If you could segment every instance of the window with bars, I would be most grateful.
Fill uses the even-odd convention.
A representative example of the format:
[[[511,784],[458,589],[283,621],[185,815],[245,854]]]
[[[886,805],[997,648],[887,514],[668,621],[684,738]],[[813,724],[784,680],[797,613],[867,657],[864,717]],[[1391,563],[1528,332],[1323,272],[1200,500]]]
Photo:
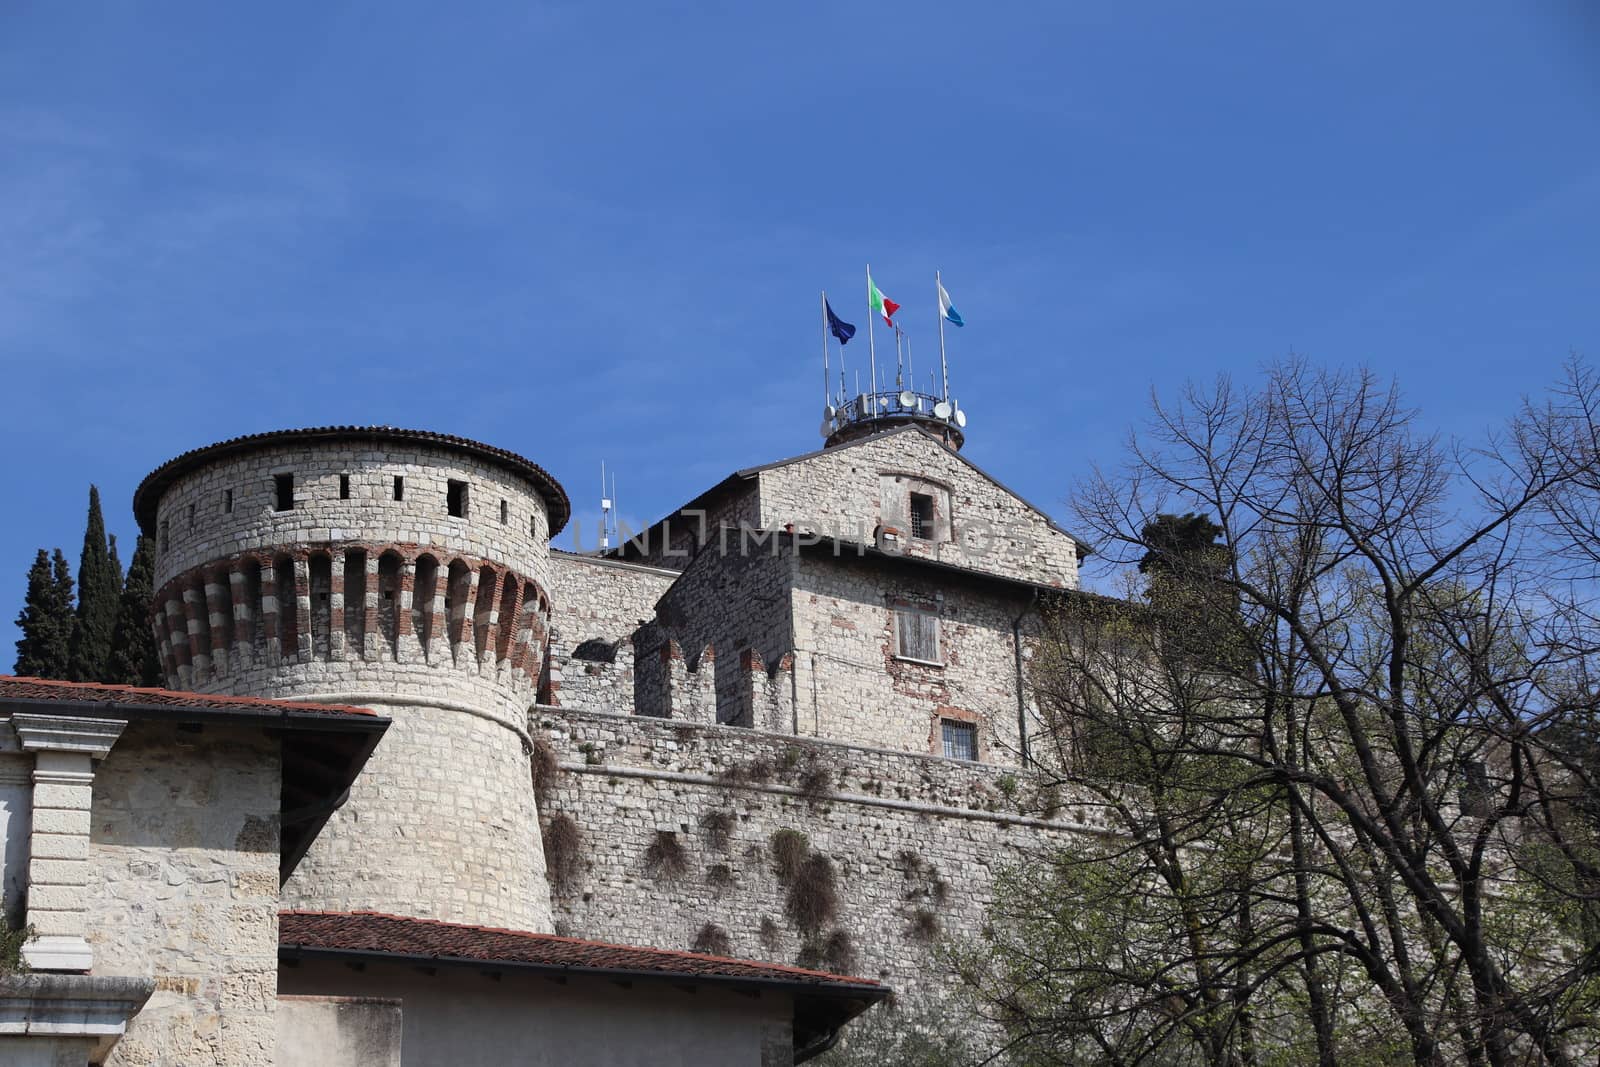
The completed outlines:
[[[898,657],[932,663],[940,663],[939,618],[935,609],[918,606],[905,605],[894,608],[897,652]]]
[[[941,725],[943,755],[947,758],[974,761],[978,760],[977,741],[977,730],[974,724],[943,718]]]
[[[935,538],[935,525],[934,498],[928,494],[913,492],[910,496],[910,520],[911,534],[913,538],[930,540]]]

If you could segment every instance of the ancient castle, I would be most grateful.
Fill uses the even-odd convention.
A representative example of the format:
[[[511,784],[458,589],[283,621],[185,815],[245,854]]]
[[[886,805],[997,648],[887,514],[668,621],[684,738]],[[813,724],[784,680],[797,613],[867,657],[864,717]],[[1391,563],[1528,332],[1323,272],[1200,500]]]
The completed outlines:
[[[1083,544],[959,453],[965,418],[919,394],[867,395],[832,416],[824,449],[735,472],[621,546],[590,555],[551,549],[572,510],[563,488],[536,463],[493,446],[434,433],[380,427],[289,430],[234,439],[186,453],[156,469],[136,492],[135,513],[159,546],[154,626],[172,688],[370,707],[394,725],[283,889],[284,908],[362,909],[678,949],[711,944],[724,954],[831,967],[918,989],[939,937],[976,932],[991,897],[992,874],[1020,842],[1079,828],[1069,810],[1048,821],[1023,813],[1018,791],[1037,718],[1027,679],[1041,600],[1075,588]],[[838,889],[822,913],[796,920],[773,856],[775,840],[826,861]]]

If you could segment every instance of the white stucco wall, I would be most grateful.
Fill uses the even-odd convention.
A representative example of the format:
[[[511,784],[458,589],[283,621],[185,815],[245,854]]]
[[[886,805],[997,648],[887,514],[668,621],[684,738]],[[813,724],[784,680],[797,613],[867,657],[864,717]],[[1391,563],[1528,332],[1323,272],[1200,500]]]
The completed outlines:
[[[770,991],[751,996],[701,984],[690,989],[637,980],[628,988],[603,980],[574,978],[562,983],[513,972],[440,967],[430,976],[413,965],[370,963],[359,973],[339,962],[302,962],[283,970],[279,986],[286,995],[329,995],[398,998],[402,1001],[403,1030],[401,1063],[406,1067],[457,1067],[477,1064],[519,1067],[788,1067],[790,996]]]

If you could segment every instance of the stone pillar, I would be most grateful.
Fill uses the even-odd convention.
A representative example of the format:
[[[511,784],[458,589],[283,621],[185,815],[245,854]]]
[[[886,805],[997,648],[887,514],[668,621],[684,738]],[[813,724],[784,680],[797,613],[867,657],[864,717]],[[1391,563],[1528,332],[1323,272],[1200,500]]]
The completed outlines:
[[[379,584],[380,559],[377,553],[368,551],[365,558],[365,589],[362,609],[364,613],[363,638],[363,657],[368,660],[380,661],[385,658],[384,648],[388,638],[383,632],[379,617],[379,601],[381,594]]]
[[[346,605],[345,579],[347,550],[337,548],[331,555],[329,581],[329,605],[328,622],[329,660],[336,663],[344,658],[346,641],[345,619]]]
[[[165,602],[166,625],[171,639],[172,652],[176,663],[177,687],[181,689],[191,688],[193,678],[188,637],[188,629],[184,614],[181,593],[176,596],[169,592],[168,598]]]
[[[226,676],[230,670],[230,649],[227,639],[232,623],[232,613],[230,601],[230,590],[226,576],[215,572],[206,575],[204,589],[210,639],[210,650],[212,669],[215,676]]]
[[[254,663],[254,620],[251,613],[254,606],[248,603],[246,576],[238,563],[228,573],[233,608],[235,641],[233,655],[236,670],[246,669]]]
[[[309,572],[309,558],[302,555],[292,561],[293,581],[293,607],[296,623],[296,648],[293,653],[302,664],[312,662],[314,658],[314,637],[311,619],[311,602]]]
[[[126,725],[126,721],[15,713],[11,720],[23,751],[34,753],[32,826],[29,842],[29,880],[27,921],[38,935],[22,948],[24,959],[34,971],[89,972],[93,963],[92,951],[85,937],[88,897],[90,818],[95,761],[106,756]]]
[[[414,559],[404,558],[401,563],[397,583],[395,611],[396,615],[396,659],[400,662],[408,662],[421,658],[417,638],[413,628],[412,615],[415,593],[416,563]]]
[[[267,664],[276,666],[282,658],[279,623],[278,575],[274,562],[270,558],[263,561],[261,566],[262,612],[262,624]]]
[[[191,656],[193,685],[200,685],[211,678],[210,633],[203,591],[187,584],[187,580],[182,593],[182,601]]]

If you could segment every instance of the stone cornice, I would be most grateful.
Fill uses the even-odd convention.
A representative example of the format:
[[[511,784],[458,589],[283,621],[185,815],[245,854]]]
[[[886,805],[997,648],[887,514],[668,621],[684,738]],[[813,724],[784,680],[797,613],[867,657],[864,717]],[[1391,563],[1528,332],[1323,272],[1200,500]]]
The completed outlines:
[[[72,752],[104,759],[127,724],[127,720],[72,717],[23,712],[14,712],[10,720],[24,751],[36,752],[47,751]]]

